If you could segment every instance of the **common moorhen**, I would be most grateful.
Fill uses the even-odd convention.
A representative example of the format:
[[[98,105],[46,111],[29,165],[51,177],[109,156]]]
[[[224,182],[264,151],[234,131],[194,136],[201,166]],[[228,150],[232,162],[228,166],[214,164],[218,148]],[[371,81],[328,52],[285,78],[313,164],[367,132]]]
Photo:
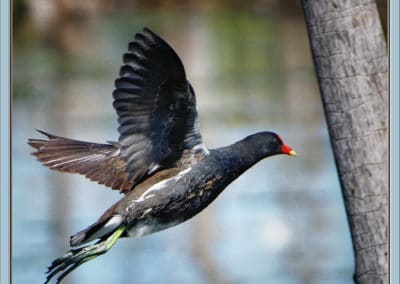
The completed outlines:
[[[134,41],[129,44],[128,52],[124,54],[119,76],[115,81],[114,100],[113,106],[117,110],[119,126],[119,142],[111,142],[100,144],[69,139],[39,131],[49,139],[29,139],[28,143],[37,150],[33,154],[46,166],[55,170],[71,173],[79,173],[92,180],[123,193],[124,197],[112,206],[94,224],[72,236],[69,241],[72,249],[63,256],[53,261],[49,268],[46,283],[54,276],[58,274],[57,284],[70,272],[83,263],[107,252],[120,237],[139,237],[165,229],[183,222],[194,216],[210,204],[228,185],[245,171],[263,158],[279,154],[296,155],[294,150],[285,144],[279,136],[272,132],[262,132],[251,135],[229,146],[209,150],[204,146],[199,129],[194,90],[186,78],[184,67],[178,55],[165,41],[147,28],[135,35]],[[98,240],[93,244],[86,244],[94,240]]]

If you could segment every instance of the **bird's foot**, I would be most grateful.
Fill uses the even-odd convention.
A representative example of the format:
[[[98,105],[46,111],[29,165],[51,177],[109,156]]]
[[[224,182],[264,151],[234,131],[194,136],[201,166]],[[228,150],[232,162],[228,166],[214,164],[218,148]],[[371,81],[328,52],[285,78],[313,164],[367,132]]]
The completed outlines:
[[[47,276],[45,284],[49,282],[53,277],[59,273],[61,273],[57,279],[56,283],[60,283],[62,279],[75,269],[82,264],[99,256],[107,252],[115,243],[120,237],[125,230],[125,227],[120,227],[110,236],[104,240],[100,240],[96,243],[92,245],[88,245],[77,249],[72,249],[62,256],[54,260],[49,267],[47,272]]]

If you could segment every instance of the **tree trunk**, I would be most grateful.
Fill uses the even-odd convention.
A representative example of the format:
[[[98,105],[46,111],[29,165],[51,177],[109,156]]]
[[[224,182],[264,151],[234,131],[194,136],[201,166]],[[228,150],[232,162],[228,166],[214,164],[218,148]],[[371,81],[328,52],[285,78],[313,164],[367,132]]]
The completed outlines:
[[[312,54],[317,75],[332,146],[350,227],[355,257],[355,267],[354,282],[359,283],[388,283],[388,200],[389,196],[388,143],[388,62],[385,41],[375,2],[370,0],[302,0],[311,46]]]

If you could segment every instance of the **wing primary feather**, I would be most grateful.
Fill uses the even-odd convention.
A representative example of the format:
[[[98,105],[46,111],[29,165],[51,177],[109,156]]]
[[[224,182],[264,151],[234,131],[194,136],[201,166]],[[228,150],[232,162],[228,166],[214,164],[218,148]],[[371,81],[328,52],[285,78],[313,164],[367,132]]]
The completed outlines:
[[[114,180],[123,180],[124,187],[113,188],[123,192],[127,192],[133,188],[133,183],[129,179],[125,169],[125,163],[120,154],[120,143],[115,142],[108,144],[101,144],[75,140],[54,135],[38,130],[41,133],[47,136],[49,140],[37,139],[29,139],[28,144],[33,147],[36,151],[32,153],[44,165],[54,170],[71,173],[78,173],[83,175],[92,180],[102,184],[109,184]],[[109,176],[106,180],[104,177],[105,174]]]
[[[138,181],[154,174],[161,169],[171,167],[181,159],[183,154],[194,145],[202,144],[201,136],[198,127],[195,97],[193,89],[187,80],[183,64],[175,50],[164,40],[149,29],[145,27],[142,32],[135,34],[134,39],[128,46],[128,52],[123,55],[123,64],[120,69],[120,77],[116,79],[113,95],[114,101],[113,105],[118,115],[119,126],[118,130],[120,134],[119,141],[121,145],[121,155],[126,164],[126,171],[129,177],[136,185]]]

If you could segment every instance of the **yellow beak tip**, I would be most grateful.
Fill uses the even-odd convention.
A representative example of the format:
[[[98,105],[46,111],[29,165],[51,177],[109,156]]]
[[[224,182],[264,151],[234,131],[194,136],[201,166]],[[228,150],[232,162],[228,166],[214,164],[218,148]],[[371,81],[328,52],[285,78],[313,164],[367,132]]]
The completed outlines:
[[[291,156],[296,156],[296,152],[293,150],[291,150],[288,154]]]

